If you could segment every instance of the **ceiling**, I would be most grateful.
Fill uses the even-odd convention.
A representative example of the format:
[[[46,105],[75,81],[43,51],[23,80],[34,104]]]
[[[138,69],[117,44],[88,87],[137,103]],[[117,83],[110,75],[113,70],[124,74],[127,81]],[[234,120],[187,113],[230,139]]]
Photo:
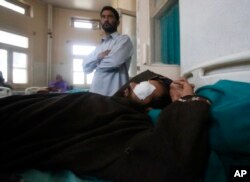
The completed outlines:
[[[92,11],[97,11],[99,12],[102,8],[103,6],[110,5],[112,0],[39,0],[45,2],[45,3],[49,3],[55,6],[66,8],[75,9],[87,10]]]

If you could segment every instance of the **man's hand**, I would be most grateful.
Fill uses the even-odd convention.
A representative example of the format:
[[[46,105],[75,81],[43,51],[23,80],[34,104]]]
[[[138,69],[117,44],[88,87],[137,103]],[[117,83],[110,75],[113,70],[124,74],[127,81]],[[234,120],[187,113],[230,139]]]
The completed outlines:
[[[183,97],[189,95],[194,95],[194,90],[193,92],[194,85],[189,83],[186,79],[181,79],[179,80],[173,81],[170,86],[170,96],[172,100],[172,102],[176,101],[177,100],[181,97]]]
[[[98,54],[98,59],[101,60],[110,53],[111,50],[105,50],[105,51]]]

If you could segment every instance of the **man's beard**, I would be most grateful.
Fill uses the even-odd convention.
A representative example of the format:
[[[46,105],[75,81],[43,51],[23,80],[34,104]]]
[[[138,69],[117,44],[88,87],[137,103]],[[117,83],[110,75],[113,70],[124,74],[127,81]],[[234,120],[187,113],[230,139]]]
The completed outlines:
[[[102,27],[104,31],[111,34],[112,33],[116,31],[117,31],[117,27],[111,24],[106,22],[106,23],[103,24]]]

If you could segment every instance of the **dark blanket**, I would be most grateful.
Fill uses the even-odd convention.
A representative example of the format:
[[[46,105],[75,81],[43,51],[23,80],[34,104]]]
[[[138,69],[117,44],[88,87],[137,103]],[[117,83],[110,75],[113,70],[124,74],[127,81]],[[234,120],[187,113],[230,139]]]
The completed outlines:
[[[139,106],[119,97],[106,97],[90,93],[75,93],[73,94],[48,94],[20,96],[12,96],[0,99],[0,171],[10,172],[28,169],[51,170],[71,170],[79,176],[93,176],[114,181],[192,181],[200,176],[204,169],[208,154],[207,142],[208,138],[208,114],[209,106],[203,102],[197,101],[186,103],[176,102],[166,107],[161,113],[156,126],[153,126],[147,114],[143,112]]]

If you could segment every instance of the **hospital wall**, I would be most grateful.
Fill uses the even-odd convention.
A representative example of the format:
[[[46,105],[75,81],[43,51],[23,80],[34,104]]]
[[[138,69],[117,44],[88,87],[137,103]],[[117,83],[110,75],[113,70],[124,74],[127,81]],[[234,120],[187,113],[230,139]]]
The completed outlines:
[[[156,72],[173,79],[176,79],[180,77],[180,66],[178,65],[173,65],[161,64],[160,62],[156,62],[155,58],[154,57],[154,50],[159,47],[154,41],[154,31],[153,33],[154,25],[154,21],[153,12],[161,8],[162,4],[167,3],[167,1],[165,0],[159,3],[153,0],[137,0],[137,58],[138,72],[141,72],[148,69],[152,71]],[[159,7],[156,7],[156,4],[159,4]]]
[[[29,38],[29,64],[28,85],[21,86],[21,90],[29,86],[46,86],[48,82],[54,79],[56,74],[59,73],[63,75],[65,80],[72,85],[72,61],[73,57],[72,50],[72,46],[76,44],[97,45],[100,41],[103,32],[99,30],[74,29],[71,25],[71,17],[79,17],[89,19],[99,19],[100,17],[99,12],[82,10],[76,10],[52,6],[37,0],[25,0],[32,7],[31,11],[32,17],[22,15],[0,6],[0,29],[10,32],[20,34]],[[136,8],[136,4],[134,0],[113,0],[111,4],[113,7],[135,13]]]
[[[183,75],[187,71],[204,62],[214,61],[219,58],[237,54],[242,52],[249,51],[250,45],[250,11],[248,11],[250,7],[250,1],[220,0],[221,1],[211,0],[179,0],[180,22],[180,27],[181,63],[180,67],[160,64],[155,64],[154,52],[154,48],[159,45],[155,44],[153,40],[154,34],[153,30],[154,28],[155,11],[163,11],[171,0],[137,0],[137,39],[139,43],[137,52],[139,65],[141,70],[148,69],[161,73],[172,78],[176,78]]]
[[[31,17],[27,16],[24,16],[0,6],[0,28],[3,30],[14,33],[20,34],[29,38],[29,70],[28,79],[29,85],[25,85],[24,88],[30,86],[46,86],[49,81],[54,79],[56,74],[59,73],[63,75],[66,81],[71,83],[72,77],[72,45],[75,43],[97,44],[100,39],[100,31],[80,30],[73,29],[71,25],[71,17],[82,17],[95,19],[99,18],[99,13],[97,12],[78,10],[74,10],[63,8],[57,8],[36,0],[25,0],[32,7],[31,12]],[[49,21],[51,20],[52,24],[53,25],[49,26]],[[51,47],[49,47],[49,40],[51,43]],[[48,62],[48,58],[51,58],[50,62]]]
[[[44,84],[45,82],[46,69],[45,62],[46,64],[47,42],[47,8],[44,4],[37,0],[26,0],[32,7],[32,17],[21,15],[8,9],[4,8],[0,5],[0,29],[13,33],[20,34],[29,38],[29,56],[30,54],[29,61],[29,82],[31,83],[35,82],[39,84]]]
[[[190,1],[180,0],[180,16],[181,38],[181,65],[182,73],[184,73],[198,65],[202,62],[211,62],[218,59],[223,59],[235,55],[240,55],[245,52],[250,50],[250,10],[249,12],[250,5],[250,1],[246,0],[241,1],[229,0],[222,0],[218,1],[214,0],[205,0],[201,1],[197,0],[188,0]]]
[[[51,76],[50,80],[55,78],[55,75],[58,73],[62,74],[65,79],[70,84],[72,79],[73,65],[72,66],[73,59],[73,45],[87,45],[94,46],[98,44],[101,38],[101,30],[79,29],[73,28],[71,25],[71,17],[79,17],[89,19],[89,18],[94,19],[99,19],[99,13],[97,12],[78,10],[74,10],[54,7],[52,15],[53,20],[52,43],[52,53],[51,58],[52,56],[51,67]]]
[[[89,19],[100,19],[99,12],[82,10],[75,10],[57,7],[53,7],[52,18],[53,16],[53,24],[52,57],[52,62],[51,69],[52,71],[50,80],[54,78],[57,73],[63,73],[64,77],[68,83],[72,84],[72,70],[73,72],[72,63],[73,58],[72,49],[73,45],[77,44],[86,45],[91,45],[96,46],[100,41],[103,35],[103,31],[98,29],[96,30],[82,29],[77,29],[73,28],[70,24],[71,17],[79,17]],[[131,11],[135,11],[135,4],[133,0],[118,0],[111,1],[111,5],[118,9],[120,8],[124,10]]]
[[[129,11],[135,12],[136,10],[136,0],[111,0],[111,5],[115,8],[119,9],[123,9]]]

